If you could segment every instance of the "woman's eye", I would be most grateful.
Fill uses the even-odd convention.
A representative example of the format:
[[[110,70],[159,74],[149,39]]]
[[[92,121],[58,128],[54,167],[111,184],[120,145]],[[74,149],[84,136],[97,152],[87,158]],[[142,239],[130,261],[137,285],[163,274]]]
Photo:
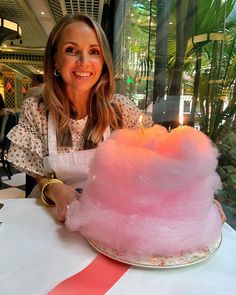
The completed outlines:
[[[74,48],[72,47],[67,47],[65,50],[66,53],[74,55],[75,53],[76,55],[78,51]]]
[[[91,54],[94,55],[99,55],[100,53],[100,51],[96,49],[95,49],[91,51]]]

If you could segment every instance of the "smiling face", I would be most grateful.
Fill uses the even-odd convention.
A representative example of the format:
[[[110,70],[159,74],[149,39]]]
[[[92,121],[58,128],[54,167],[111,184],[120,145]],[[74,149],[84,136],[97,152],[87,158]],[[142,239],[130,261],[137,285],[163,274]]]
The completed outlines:
[[[92,28],[82,21],[78,21],[70,24],[63,29],[62,35],[58,44],[55,59],[55,68],[60,69],[62,79],[63,79],[68,96],[73,97],[75,92],[76,93],[88,95],[91,93],[92,88],[96,83],[100,77],[104,62],[103,54],[96,34]]]

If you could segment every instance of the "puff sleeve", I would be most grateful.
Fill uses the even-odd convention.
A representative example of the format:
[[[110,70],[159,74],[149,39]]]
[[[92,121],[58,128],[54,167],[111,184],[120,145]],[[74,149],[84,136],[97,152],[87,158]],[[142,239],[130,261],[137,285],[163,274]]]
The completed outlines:
[[[34,177],[39,175],[44,176],[49,176],[47,172],[43,169],[43,162],[42,158],[48,155],[47,138],[47,121],[46,110],[43,102],[40,98],[32,97],[27,99],[23,102],[21,114],[19,119],[19,123],[8,133],[8,137],[11,141],[11,145],[7,157],[8,161],[13,163],[16,167],[18,169]]]

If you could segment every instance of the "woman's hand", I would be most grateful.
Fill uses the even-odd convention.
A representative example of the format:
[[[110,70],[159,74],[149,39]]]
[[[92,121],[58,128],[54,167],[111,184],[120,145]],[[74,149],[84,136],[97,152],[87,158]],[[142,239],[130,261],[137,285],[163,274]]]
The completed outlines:
[[[52,183],[47,186],[45,192],[46,196],[50,199],[55,202],[55,204],[57,211],[57,217],[61,222],[65,221],[65,220],[67,209],[71,202],[79,198],[80,194],[77,192],[71,187],[62,183]]]
[[[213,201],[217,208],[219,212],[222,222],[222,225],[225,221],[226,223],[227,218],[224,212],[220,202],[218,200],[214,199],[214,201]]]

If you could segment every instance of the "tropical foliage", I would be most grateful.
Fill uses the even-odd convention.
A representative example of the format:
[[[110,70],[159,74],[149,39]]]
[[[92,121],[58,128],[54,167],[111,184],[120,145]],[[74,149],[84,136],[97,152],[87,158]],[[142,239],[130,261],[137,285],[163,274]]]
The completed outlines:
[[[126,84],[130,92],[146,92],[148,98],[155,102],[166,94],[179,96],[183,93],[192,95],[193,99],[190,121],[194,124],[194,120],[198,121],[201,129],[214,141],[219,140],[229,126],[236,110],[236,88],[235,84],[236,62],[236,19],[235,0],[222,1],[218,0],[213,1],[195,0],[184,1],[179,0],[167,1],[163,0],[153,1],[134,1],[127,23],[124,36],[124,40],[127,54],[124,64],[127,81],[132,81]]]

